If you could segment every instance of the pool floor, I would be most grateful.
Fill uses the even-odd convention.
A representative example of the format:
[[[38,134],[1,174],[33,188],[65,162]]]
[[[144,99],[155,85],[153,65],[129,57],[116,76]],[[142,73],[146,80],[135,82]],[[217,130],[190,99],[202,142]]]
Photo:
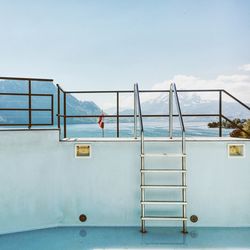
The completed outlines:
[[[192,228],[188,228],[189,233],[184,235],[181,233],[179,228],[148,228],[148,232],[144,234],[140,234],[138,227],[61,227],[59,228],[54,228],[30,231],[26,232],[0,235],[0,250],[80,250],[91,249],[95,250],[108,249],[116,250],[127,249],[152,249],[212,249],[250,249],[250,228]]]

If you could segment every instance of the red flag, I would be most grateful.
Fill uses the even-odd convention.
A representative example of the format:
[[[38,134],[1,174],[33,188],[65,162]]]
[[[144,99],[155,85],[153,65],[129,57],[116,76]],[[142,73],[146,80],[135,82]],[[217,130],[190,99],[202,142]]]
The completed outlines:
[[[103,129],[104,129],[104,115],[102,112],[102,114],[99,118],[98,123],[100,128]]]

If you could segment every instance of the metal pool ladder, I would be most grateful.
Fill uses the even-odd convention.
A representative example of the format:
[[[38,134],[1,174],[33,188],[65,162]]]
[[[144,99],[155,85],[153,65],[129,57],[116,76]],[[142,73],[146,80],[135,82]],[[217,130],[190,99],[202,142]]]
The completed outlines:
[[[182,232],[187,234],[187,227],[186,204],[187,206],[186,191],[187,186],[186,183],[186,149],[185,128],[182,115],[178,96],[176,86],[173,82],[170,87],[169,96],[169,135],[171,140],[173,137],[173,94],[175,98],[177,110],[180,123],[181,131],[182,135],[181,146],[181,153],[145,153],[144,129],[143,124],[138,84],[134,84],[134,119],[135,126],[134,134],[137,139],[137,117],[139,117],[140,125],[140,146],[141,170],[140,168],[141,183],[140,187],[141,193],[141,232],[144,233],[146,232],[145,223],[147,221],[182,221]],[[149,189],[176,189],[181,191],[181,195],[182,199],[179,201],[170,201],[166,200],[162,201],[154,201],[145,199],[145,190]],[[145,159],[150,157],[167,157],[169,158],[176,157],[181,159],[181,169],[171,169],[167,168],[161,169],[155,169],[145,168]],[[166,205],[180,205],[182,208],[182,216],[168,217],[170,216],[149,216],[145,214],[146,205],[153,205],[157,206]],[[173,185],[147,185],[145,182],[145,174],[181,174],[181,184]]]

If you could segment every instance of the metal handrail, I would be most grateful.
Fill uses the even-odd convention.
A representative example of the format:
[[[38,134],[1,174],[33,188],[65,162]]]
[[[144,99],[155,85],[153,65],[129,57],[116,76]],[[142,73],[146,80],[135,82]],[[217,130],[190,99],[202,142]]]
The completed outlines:
[[[75,90],[71,91],[63,91],[66,92],[68,94],[82,94],[99,93],[118,93],[116,92],[123,93],[134,93],[134,90],[87,90],[83,91],[79,90]],[[225,91],[222,89],[189,89],[187,90],[183,89],[179,89],[177,92],[214,92]],[[147,90],[141,90],[138,92],[147,93],[169,93],[169,90],[163,89],[154,90],[150,89],[145,89]]]
[[[100,114],[92,115],[65,115],[61,114],[59,115],[57,114],[58,117],[75,118],[96,118],[100,117]],[[182,114],[182,117],[218,117],[219,115],[220,114],[216,114],[210,113],[212,114]],[[158,118],[165,117],[169,117],[169,114],[160,114],[156,115],[152,114],[142,114],[142,117],[150,118],[153,117],[160,117]],[[119,117],[122,118],[133,118],[134,116],[133,114],[127,115],[123,114],[119,114]],[[115,118],[118,116],[116,115],[111,115],[105,114],[102,116],[109,118]],[[173,114],[173,117],[179,117],[179,115],[177,114]]]
[[[1,77],[0,75],[0,80],[15,80],[20,81],[18,80],[23,81],[39,81],[46,82],[44,81],[49,82],[53,82],[53,79],[41,78],[36,78],[20,77]]]
[[[185,132],[185,128],[183,120],[183,118],[181,110],[178,96],[176,88],[176,84],[174,83],[172,83],[170,87],[170,90],[172,90],[175,96],[176,103],[178,115],[180,123],[181,128],[183,132]]]
[[[234,127],[237,128],[241,131],[248,135],[250,138],[250,133],[244,129],[234,122],[227,117],[223,115],[221,115],[222,117],[223,118],[227,121],[236,126]]]
[[[223,89],[222,91],[227,95],[232,98],[240,104],[249,110],[250,110],[250,107],[235,97],[231,94],[225,90]]]
[[[139,92],[138,84],[137,82],[134,86],[134,102],[135,106],[133,107],[135,107],[134,114],[134,125],[135,129],[134,134],[135,132],[134,136],[136,140],[137,134],[137,115],[138,117],[139,115],[140,125],[141,138],[144,132],[142,117],[141,106],[141,104]],[[138,109],[138,116],[137,114],[137,108]]]
[[[172,135],[173,135],[172,131],[173,127],[173,96],[172,96],[174,92],[175,99],[176,101],[177,111],[180,123],[182,134],[182,155],[185,156],[186,154],[186,144],[185,129],[182,112],[181,111],[180,104],[176,87],[175,83],[171,83],[170,88],[169,110],[170,112],[170,124],[168,125],[171,125],[170,130],[170,137],[172,140]],[[185,171],[186,171],[186,157],[182,157],[182,170]],[[185,202],[187,201],[186,192],[186,191],[184,188],[182,191],[182,201]],[[186,186],[186,175],[184,171],[182,174],[182,185],[185,186]],[[186,207],[184,204],[182,207],[182,217],[185,218],[186,218]],[[186,227],[187,227],[186,221],[183,221],[183,233],[186,233],[187,231]]]
[[[180,104],[176,87],[175,83],[171,83],[170,88],[169,105],[169,112],[170,110],[169,117],[169,129],[170,139],[172,139],[173,133],[173,99],[172,95],[174,92],[176,102],[177,110],[178,115],[180,123],[182,134],[182,153],[185,154],[186,154],[186,144],[185,129],[182,112],[181,111]]]
[[[137,125],[136,120],[137,122],[137,109],[138,107],[138,111],[139,115],[138,113],[140,124],[140,132],[143,133],[144,131],[142,116],[141,106],[139,92],[138,84],[136,84],[138,83],[134,84],[134,92],[135,100],[134,98],[135,102],[135,139],[136,137]]]

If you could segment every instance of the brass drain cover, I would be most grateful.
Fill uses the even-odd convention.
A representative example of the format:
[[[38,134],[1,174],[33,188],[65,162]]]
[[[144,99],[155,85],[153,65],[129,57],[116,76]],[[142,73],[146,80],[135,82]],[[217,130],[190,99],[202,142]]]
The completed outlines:
[[[198,221],[198,217],[196,215],[192,215],[190,218],[190,221],[194,223],[196,223]]]

